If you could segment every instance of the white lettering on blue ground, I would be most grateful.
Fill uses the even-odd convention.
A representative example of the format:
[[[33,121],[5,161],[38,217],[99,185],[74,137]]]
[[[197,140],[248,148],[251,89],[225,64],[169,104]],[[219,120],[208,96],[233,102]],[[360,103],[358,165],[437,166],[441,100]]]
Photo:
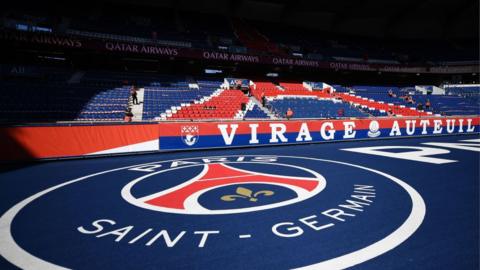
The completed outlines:
[[[328,217],[329,220],[323,223],[318,220],[318,216],[315,214],[298,219],[303,225],[291,221],[281,222],[272,226],[272,231],[276,236],[288,238],[301,236],[304,232],[303,224],[307,226],[304,228],[312,229],[316,231],[320,231],[335,226],[335,222],[344,222],[348,219],[356,216],[355,212],[363,212],[365,207],[372,204],[376,194],[374,186],[369,185],[355,184],[350,199],[346,199],[344,203],[340,204],[335,208],[331,208],[326,210],[320,211],[321,215]]]
[[[308,122],[301,122],[299,128],[292,130],[292,125],[288,125],[281,123],[269,123],[269,139],[261,141],[258,136],[259,123],[253,123],[248,125],[250,138],[247,144],[272,144],[298,142],[322,141],[385,137],[395,137],[433,135],[477,132],[476,127],[473,123],[473,119],[445,119],[446,125],[443,125],[443,121],[439,119],[422,119],[418,121],[409,119],[411,120],[393,120],[391,126],[381,128],[387,130],[383,136],[378,120],[371,120],[365,134],[361,135],[357,131],[356,122],[352,121],[346,121],[342,122],[343,130],[336,130],[333,122],[329,121],[323,122],[318,130],[312,130]],[[238,135],[239,124],[218,124],[217,127],[223,140],[223,145],[229,146],[238,144],[235,139]],[[295,134],[294,141],[285,134]],[[335,138],[336,132],[342,132],[341,137]]]
[[[340,150],[365,154],[414,161],[435,164],[447,164],[459,161],[457,160],[443,158],[434,156],[450,154],[452,152],[447,148],[469,151],[480,152],[480,139],[473,139],[471,140],[463,140],[458,143],[432,142],[421,143],[424,145],[440,147],[442,148],[438,148],[421,146],[379,146],[365,147],[345,148]],[[389,151],[390,150],[395,150],[395,152]],[[404,150],[399,152],[398,150]]]
[[[221,242],[242,241],[234,245],[248,244],[258,235],[265,239],[269,234],[272,239],[301,237],[306,241],[327,231],[336,231],[340,224],[347,227],[352,220],[366,222],[371,226],[386,226],[371,209],[379,205],[377,196],[385,186],[397,191],[389,196],[399,196],[402,200],[391,200],[391,206],[398,210],[396,203],[406,206],[403,219],[391,226],[391,232],[376,239],[368,238],[360,248],[326,258],[318,258],[304,267],[314,269],[344,269],[369,260],[389,251],[408,239],[422,224],[426,211],[425,203],[419,193],[405,182],[388,174],[366,167],[345,162],[305,157],[261,155],[244,155],[240,156],[212,156],[161,161],[135,165],[96,173],[68,181],[41,191],[23,200],[11,208],[0,217],[0,255],[17,267],[32,269],[66,269],[55,260],[53,254],[48,260],[35,256],[16,242],[12,232],[13,220],[22,209],[56,194],[62,196],[76,186],[100,179],[116,172],[126,175],[126,185],[115,190],[106,189],[118,198],[118,207],[126,207],[137,214],[134,219],[120,211],[115,211],[107,215],[102,215],[108,208],[94,213],[89,221],[79,217],[75,226],[70,222],[65,223],[79,238],[71,238],[72,248],[79,247],[83,249],[100,242],[105,246],[109,243],[119,249],[133,247],[147,250],[158,249],[169,249],[186,247],[215,250],[223,247]],[[151,190],[154,194],[158,188],[157,181],[165,181],[165,177],[155,177],[171,171],[170,180],[175,184],[164,188],[167,195],[191,184],[196,180],[211,181],[210,188],[199,187],[197,192],[192,192],[196,204],[211,203],[212,199],[202,200],[204,194],[217,199],[205,209],[212,211],[209,215],[194,208],[189,212],[187,203],[181,216],[168,209],[147,209],[128,200],[123,192],[143,181],[152,181],[157,188]],[[340,185],[342,193],[338,194],[334,189],[324,189],[329,177],[319,177],[319,172],[325,173],[326,165],[337,167],[334,171],[349,170],[359,179],[335,179],[335,174],[330,175],[332,187]],[[100,203],[104,200],[103,191],[97,199],[90,189],[88,199]],[[216,174],[201,179],[207,173],[204,168],[217,168]],[[134,199],[143,198],[144,194],[129,193]],[[233,181],[227,185],[223,183],[213,184],[220,180]],[[298,193],[291,186],[299,185],[297,189],[308,189]],[[278,241],[265,241],[264,245],[274,245]],[[183,222],[169,223],[172,218],[179,219]],[[216,224],[221,217],[229,222]],[[75,211],[73,203],[67,207],[69,211]],[[255,177],[251,179],[237,180],[250,175]],[[199,174],[191,179],[193,170]],[[300,199],[292,202],[290,195]],[[236,172],[225,177],[224,172]],[[293,211],[283,211],[283,206]],[[327,192],[322,196],[316,196],[321,192]],[[329,200],[323,201],[326,194]],[[248,214],[255,218],[250,220]],[[82,245],[74,242],[82,241]],[[299,245],[295,250],[303,248]],[[276,211],[274,215],[269,211]],[[218,204],[221,208],[215,209]],[[131,203],[130,207],[125,202]]]

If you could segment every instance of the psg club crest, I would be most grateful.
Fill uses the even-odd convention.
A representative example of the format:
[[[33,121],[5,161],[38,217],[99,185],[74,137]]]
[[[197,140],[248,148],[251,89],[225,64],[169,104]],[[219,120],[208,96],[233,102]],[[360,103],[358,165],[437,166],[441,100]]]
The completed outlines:
[[[188,164],[183,167],[170,168],[169,171],[180,171],[190,167],[202,167],[197,175],[192,175],[192,179],[187,179],[179,185],[173,186],[165,190],[137,198],[131,194],[136,185],[148,185],[148,179],[144,182],[145,178],[133,181],[126,185],[122,191],[125,200],[132,204],[146,209],[168,213],[195,215],[210,215],[243,213],[271,209],[297,203],[313,197],[325,188],[326,182],[321,174],[295,166],[291,167],[313,176],[305,177],[280,175],[236,168],[226,163],[209,163],[201,166],[197,164]],[[283,170],[290,167],[274,163],[267,166],[272,169]],[[168,171],[163,176],[165,180],[168,176]],[[264,163],[256,162],[256,166]]]
[[[256,155],[231,155],[227,156],[208,156],[155,161],[97,172],[55,185],[26,198],[0,216],[0,268],[5,269],[5,259],[20,269],[105,269],[96,258],[106,258],[114,249],[116,258],[108,261],[110,269],[145,269],[157,266],[166,269],[188,268],[203,269],[244,269],[246,261],[253,261],[255,269],[319,269],[337,270],[352,267],[392,250],[413,235],[422,223],[425,215],[426,207],[421,195],[405,182],[383,172],[347,162],[294,156]],[[198,142],[198,127],[187,124],[181,128],[186,144]],[[49,243],[68,243],[69,249],[40,249]],[[222,254],[212,261],[211,254]],[[347,173],[355,177],[346,177],[338,171]],[[242,256],[236,256],[237,250],[242,250]],[[356,239],[354,244],[343,239]],[[374,233],[365,234],[365,227]],[[257,258],[275,258],[263,260]]]
[[[371,121],[369,125],[369,129],[368,134],[369,137],[377,137],[379,136],[381,132],[379,130],[379,125],[378,121]]]
[[[182,126],[181,129],[181,133],[182,139],[185,144],[189,146],[193,146],[194,145],[198,142],[199,136],[199,130],[198,126]]]

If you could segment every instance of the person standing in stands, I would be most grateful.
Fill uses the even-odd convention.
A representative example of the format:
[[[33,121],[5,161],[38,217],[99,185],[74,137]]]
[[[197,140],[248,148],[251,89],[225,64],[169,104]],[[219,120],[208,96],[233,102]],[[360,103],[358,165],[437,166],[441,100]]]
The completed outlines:
[[[429,110],[431,105],[429,99],[427,99],[425,103],[425,109],[428,110]]]
[[[415,102],[411,96],[409,95],[407,99],[407,103],[411,104],[415,104]]]
[[[262,106],[265,107],[266,100],[264,92],[262,90],[261,98]]]
[[[392,108],[391,108],[387,111],[387,115],[390,116],[394,116],[394,114]]]
[[[131,108],[127,108],[126,112],[125,110],[124,122],[132,122],[133,116],[133,112],[132,114]]]
[[[132,102],[134,105],[138,105],[139,104],[137,95],[137,91],[135,87],[136,86],[132,86],[131,91]]]
[[[388,91],[388,93],[389,97],[393,97],[393,92],[390,88]]]
[[[286,116],[287,120],[291,120],[289,119],[292,118],[294,113],[292,109],[290,108],[289,107],[286,113]]]
[[[417,106],[417,110],[423,110],[423,106],[421,102],[419,102]]]

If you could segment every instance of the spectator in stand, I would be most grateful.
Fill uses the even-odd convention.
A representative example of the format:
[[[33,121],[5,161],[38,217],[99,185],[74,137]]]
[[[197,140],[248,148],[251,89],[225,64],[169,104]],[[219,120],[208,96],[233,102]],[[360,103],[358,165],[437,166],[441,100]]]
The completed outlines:
[[[394,116],[393,110],[390,108],[387,113],[388,116]]]
[[[133,116],[134,116],[131,110],[131,108],[127,108],[126,112],[125,110],[124,122],[132,122]]]
[[[408,96],[407,101],[407,103],[411,104],[415,104],[415,102],[411,96]]]
[[[423,110],[423,106],[421,102],[419,102],[417,106],[417,110]]]
[[[430,109],[431,104],[428,98],[425,103],[425,109],[428,110]]]
[[[134,85],[133,87],[132,85],[131,90],[132,103],[135,105],[138,105],[139,104],[137,94],[137,90]]]
[[[393,92],[390,88],[388,91],[388,93],[389,97],[393,97]]]
[[[290,108],[289,107],[286,113],[286,116],[287,120],[291,120],[289,119],[292,118],[294,113],[292,109]]]
[[[262,106],[265,107],[266,100],[264,91],[262,91],[261,98]]]

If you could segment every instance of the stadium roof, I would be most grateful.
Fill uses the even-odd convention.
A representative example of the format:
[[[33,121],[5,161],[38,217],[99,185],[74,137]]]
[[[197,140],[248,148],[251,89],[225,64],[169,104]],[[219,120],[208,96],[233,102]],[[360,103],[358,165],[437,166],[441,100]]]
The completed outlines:
[[[479,9],[478,0],[336,0],[332,1],[320,0],[315,1],[307,0],[199,0],[195,1],[181,0],[158,1],[152,0],[122,0],[115,3],[122,2],[138,5],[159,6],[182,10],[226,15],[261,21],[276,22],[284,24],[315,28],[322,31],[356,35],[378,37],[435,39],[442,38],[473,38],[478,37],[479,27]]]
[[[284,24],[315,28],[322,31],[374,37],[413,38],[431,39],[446,38],[478,38],[479,26],[479,0],[335,0],[331,1],[321,0],[314,1],[306,0],[198,0],[194,1],[182,0],[157,1],[153,0],[118,0],[114,3],[122,2],[127,4],[155,6],[206,13],[220,14],[253,20],[282,23]]]
[[[325,32],[367,37],[413,39],[479,39],[479,0],[473,0],[306,0],[139,0],[97,0],[94,4],[77,1],[68,1],[61,3],[46,1],[30,3],[26,5],[21,2],[8,2],[6,6],[12,5],[18,8],[27,10],[46,9],[50,13],[55,13],[65,9],[81,12],[86,9],[94,9],[98,7],[107,10],[111,7],[127,5],[127,10],[131,10],[134,15],[142,15],[143,8],[147,7],[148,13],[153,14],[156,7],[167,10],[192,12],[243,18],[254,21],[276,23],[293,26],[316,29],[320,32]]]

